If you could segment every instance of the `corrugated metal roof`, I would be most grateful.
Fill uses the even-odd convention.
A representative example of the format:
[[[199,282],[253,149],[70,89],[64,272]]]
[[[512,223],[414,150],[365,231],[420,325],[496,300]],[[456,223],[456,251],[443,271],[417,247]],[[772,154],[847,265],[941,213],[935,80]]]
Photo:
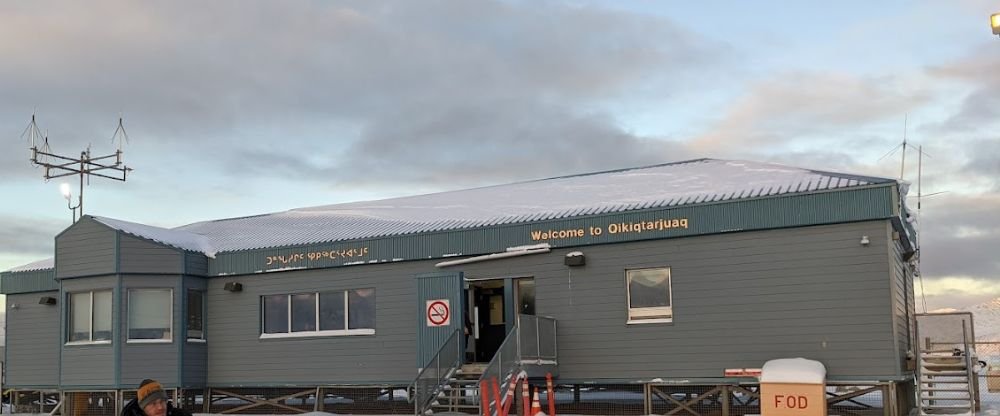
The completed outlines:
[[[545,179],[509,184],[423,195],[304,208],[263,215],[201,222],[172,229],[166,229],[101,217],[95,219],[115,229],[171,246],[212,256],[216,253],[470,228],[654,208],[669,207],[848,188],[897,182],[893,179],[811,170],[769,163],[729,160],[700,159],[689,161]]]
[[[42,260],[16,267],[6,271],[9,272],[24,272],[41,270],[54,269],[54,258],[50,258]]]

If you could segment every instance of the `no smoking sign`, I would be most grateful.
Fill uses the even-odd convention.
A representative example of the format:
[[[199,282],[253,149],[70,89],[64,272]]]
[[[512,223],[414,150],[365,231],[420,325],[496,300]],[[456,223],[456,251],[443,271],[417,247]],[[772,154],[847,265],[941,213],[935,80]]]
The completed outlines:
[[[439,299],[437,300],[428,300],[426,303],[426,314],[427,326],[433,327],[450,326],[451,313],[450,304],[448,299]]]

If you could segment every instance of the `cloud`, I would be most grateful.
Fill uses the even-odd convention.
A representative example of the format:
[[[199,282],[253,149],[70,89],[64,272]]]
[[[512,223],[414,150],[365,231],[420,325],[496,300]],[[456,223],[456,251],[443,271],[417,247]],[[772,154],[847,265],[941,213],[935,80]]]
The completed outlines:
[[[0,216],[0,252],[8,255],[51,256],[54,250],[54,236],[63,230],[67,224],[50,221],[44,221],[33,217],[15,216]]]
[[[477,100],[432,108],[402,108],[397,114],[389,114],[362,131],[359,140],[346,150],[344,159],[336,164],[322,166],[303,164],[299,155],[256,152],[246,154],[247,158],[267,161],[257,165],[280,169],[287,175],[326,178],[335,183],[362,185],[393,183],[428,185],[443,187],[469,186],[552,176],[561,174],[645,165],[692,158],[692,154],[682,144],[634,135],[616,125],[610,116],[598,114],[576,114],[562,106],[542,106],[531,100]]]
[[[1000,246],[1000,218],[997,214],[1000,210],[1000,194],[993,193],[974,196],[968,196],[957,194],[945,194],[934,202],[925,203],[920,224],[921,242],[921,269],[926,277],[962,276],[983,281],[991,280],[995,282],[1000,273],[1000,259],[995,254],[995,247]]]
[[[751,85],[744,94],[733,103],[717,123],[693,142],[695,148],[705,151],[717,151],[736,146],[737,151],[765,147],[771,150],[791,150],[785,146],[794,141],[809,137],[840,140],[845,134],[845,125],[854,133],[867,126],[885,121],[886,117],[896,117],[924,103],[930,98],[927,92],[908,86],[905,80],[891,77],[863,77],[836,73],[792,72],[775,75]]]
[[[439,102],[486,100],[514,103],[523,98],[542,103],[593,103],[643,85],[666,81],[718,61],[704,40],[667,20],[552,2],[513,3],[496,1],[470,3],[438,1],[384,5],[345,2],[281,4],[266,2],[178,2],[147,4],[124,2],[48,5],[44,2],[0,5],[0,50],[6,61],[0,72],[1,110],[1,123],[25,124],[30,106],[39,106],[55,142],[78,146],[111,134],[107,122],[124,109],[133,137],[222,148],[242,144],[237,130],[269,129],[282,125],[291,130],[320,119],[367,127],[405,109],[435,111]],[[314,144],[345,139],[327,136]]]

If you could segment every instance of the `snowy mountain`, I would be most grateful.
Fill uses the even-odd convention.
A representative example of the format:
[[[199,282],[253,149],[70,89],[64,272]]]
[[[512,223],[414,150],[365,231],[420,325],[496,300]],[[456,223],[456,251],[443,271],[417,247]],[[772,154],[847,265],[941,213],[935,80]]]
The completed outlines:
[[[973,319],[977,341],[1000,341],[1000,297],[995,299],[979,304],[963,308],[964,311],[972,312],[974,317]]]

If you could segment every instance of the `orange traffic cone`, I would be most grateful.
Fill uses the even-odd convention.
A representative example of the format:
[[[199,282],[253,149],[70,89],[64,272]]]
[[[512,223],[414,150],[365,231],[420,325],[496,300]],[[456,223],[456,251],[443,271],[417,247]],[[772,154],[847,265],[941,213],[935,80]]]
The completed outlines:
[[[527,416],[540,416],[546,414],[542,410],[540,405],[539,398],[537,390],[534,393],[529,414]]]

